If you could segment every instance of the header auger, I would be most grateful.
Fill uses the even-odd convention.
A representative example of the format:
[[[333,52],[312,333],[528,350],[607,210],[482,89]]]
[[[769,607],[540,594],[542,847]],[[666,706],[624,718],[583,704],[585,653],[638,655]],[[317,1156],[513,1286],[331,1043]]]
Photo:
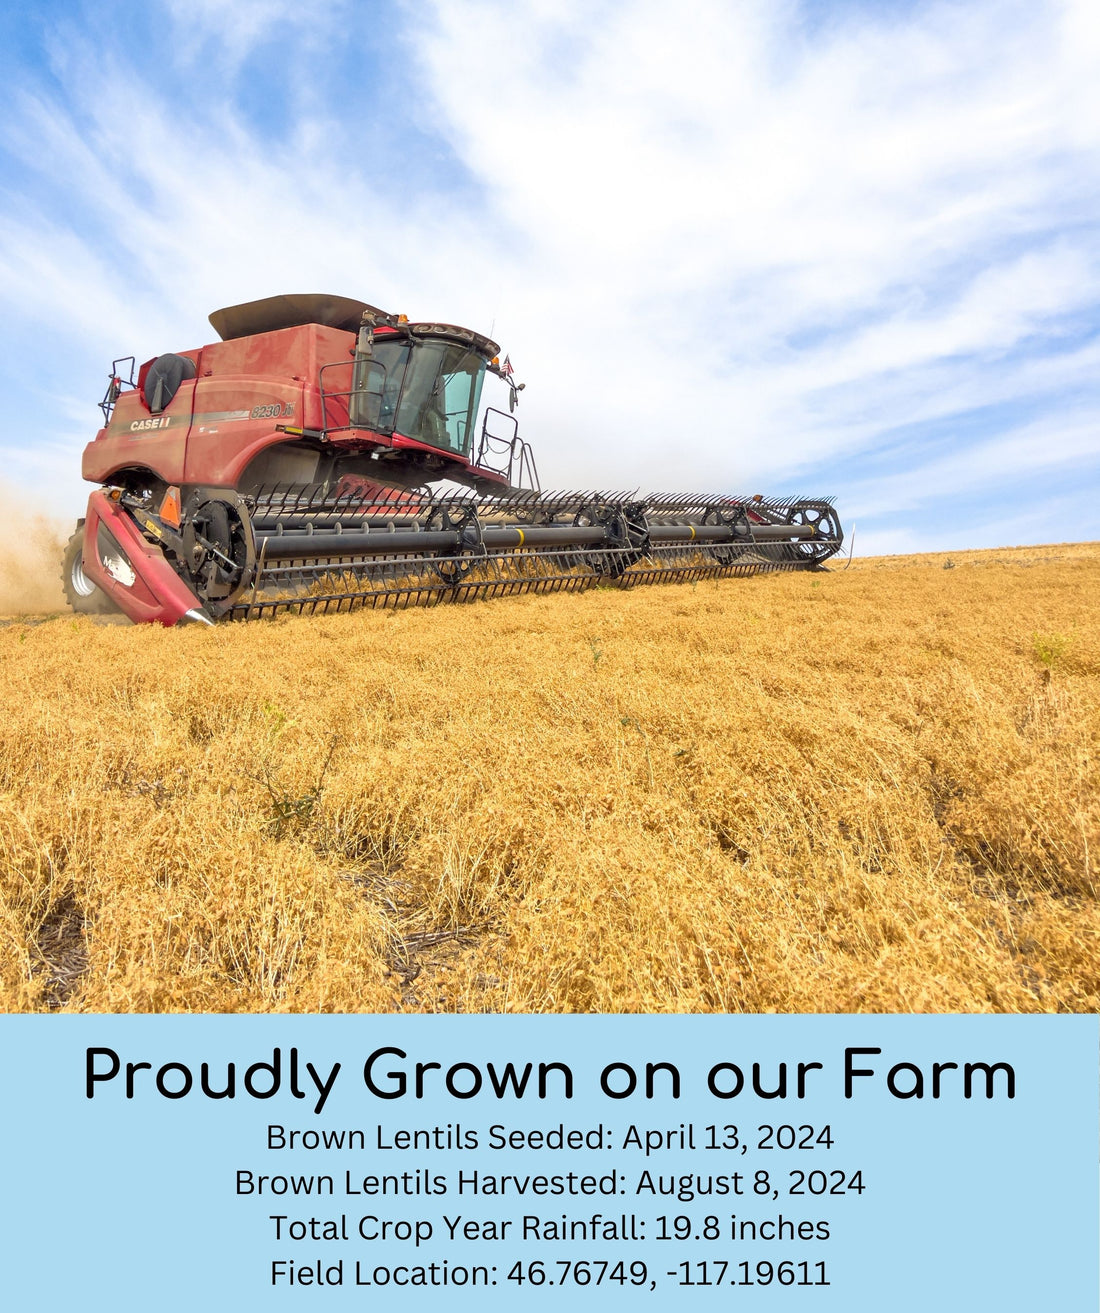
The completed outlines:
[[[115,361],[103,407],[106,425],[84,452],[83,476],[102,486],[91,495],[86,519],[68,546],[63,575],[67,598],[76,611],[120,610],[133,620],[172,624],[379,606],[425,605],[519,592],[578,591],[606,581],[622,586],[818,566],[840,549],[843,534],[831,500],[540,491],[534,458],[512,415],[519,390],[495,342],[455,325],[410,322],[357,301],[326,296],[280,296],[218,311],[210,316],[221,342],[146,362],[134,379],[133,360]],[[509,412],[479,406],[485,372],[497,374],[508,387]]]

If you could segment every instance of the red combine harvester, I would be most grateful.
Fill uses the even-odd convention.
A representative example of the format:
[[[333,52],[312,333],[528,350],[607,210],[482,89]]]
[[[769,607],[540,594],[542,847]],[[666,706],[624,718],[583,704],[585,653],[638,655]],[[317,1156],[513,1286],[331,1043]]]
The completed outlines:
[[[221,342],[147,361],[134,377],[134,359],[115,362],[102,408],[107,422],[83,453],[83,477],[99,485],[64,560],[66,598],[77,612],[122,611],[134,621],[174,624],[269,615],[467,600],[516,592],[577,591],[602,581],[635,584],[818,566],[840,549],[843,534],[831,500],[541,492],[533,456],[512,415],[520,389],[495,343],[471,330],[445,324],[411,322],[349,298],[290,294],[223,309],[209,316]],[[485,372],[495,373],[508,386],[509,412],[480,406]]]

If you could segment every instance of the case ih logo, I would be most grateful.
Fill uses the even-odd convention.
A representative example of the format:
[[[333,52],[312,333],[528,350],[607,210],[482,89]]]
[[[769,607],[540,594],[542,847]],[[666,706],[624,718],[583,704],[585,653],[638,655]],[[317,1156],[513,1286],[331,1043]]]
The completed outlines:
[[[167,428],[171,423],[171,417],[167,416],[149,418],[133,421],[129,427],[131,432],[139,432]]]

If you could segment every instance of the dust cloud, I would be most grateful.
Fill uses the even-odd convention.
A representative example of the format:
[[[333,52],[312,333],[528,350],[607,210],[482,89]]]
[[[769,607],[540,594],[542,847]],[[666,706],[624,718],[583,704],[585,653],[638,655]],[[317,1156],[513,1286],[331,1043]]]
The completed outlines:
[[[61,522],[29,502],[26,496],[11,488],[0,486],[0,616],[50,613],[66,609],[61,583],[61,560],[65,545],[76,525]]]

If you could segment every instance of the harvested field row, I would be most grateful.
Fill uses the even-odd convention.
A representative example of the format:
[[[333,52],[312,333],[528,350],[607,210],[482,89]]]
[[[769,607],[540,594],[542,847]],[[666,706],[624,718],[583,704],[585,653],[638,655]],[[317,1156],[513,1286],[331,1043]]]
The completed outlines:
[[[17,619],[0,630],[0,1002],[7,1010],[1003,1011],[1100,1009],[1100,932],[1095,867],[1100,845],[1100,547],[1089,545],[856,561],[850,569],[569,596],[527,597],[427,611],[363,613],[178,631],[98,625],[88,618]]]

